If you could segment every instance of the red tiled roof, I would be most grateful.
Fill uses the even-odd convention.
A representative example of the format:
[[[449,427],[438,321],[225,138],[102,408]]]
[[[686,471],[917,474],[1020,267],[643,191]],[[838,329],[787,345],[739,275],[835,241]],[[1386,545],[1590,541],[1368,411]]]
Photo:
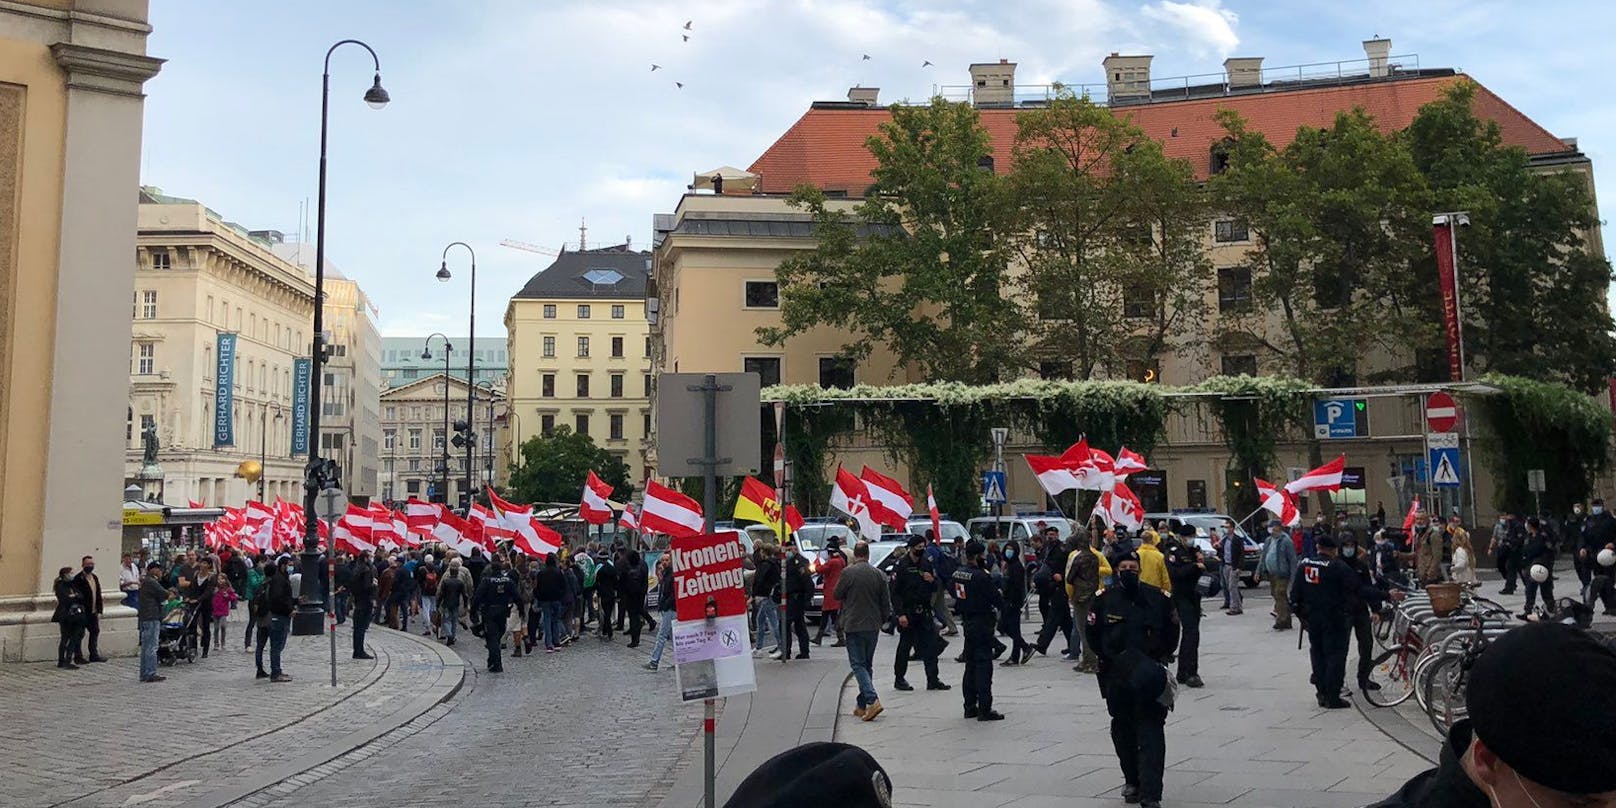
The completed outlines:
[[[1210,169],[1210,146],[1224,135],[1214,116],[1222,108],[1235,110],[1279,148],[1290,143],[1300,125],[1322,128],[1332,124],[1336,113],[1361,106],[1388,132],[1407,128],[1422,105],[1438,100],[1444,88],[1461,77],[1439,76],[1118,107],[1113,112],[1132,119],[1149,136],[1163,143],[1168,157],[1187,159],[1203,180]],[[863,144],[891,114],[884,108],[864,109],[811,108],[747,169],[760,175],[762,192],[785,193],[806,182],[859,197],[869,185],[875,161]],[[1555,136],[1478,83],[1475,102],[1477,116],[1499,122],[1504,141],[1535,155],[1563,153],[1569,149]],[[1010,169],[1008,151],[1016,132],[1016,109],[991,108],[980,110],[981,120],[1001,156],[995,168],[1002,173]]]

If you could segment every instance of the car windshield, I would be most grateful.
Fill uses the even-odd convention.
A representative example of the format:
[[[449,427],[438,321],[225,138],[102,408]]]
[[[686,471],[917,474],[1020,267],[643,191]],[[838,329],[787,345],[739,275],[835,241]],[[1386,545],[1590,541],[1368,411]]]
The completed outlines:
[[[826,540],[831,536],[837,536],[841,538],[844,547],[851,546],[854,538],[851,531],[844,526],[833,524],[809,524],[795,530],[795,535],[799,550],[806,552],[817,552],[826,546]]]
[[[886,560],[890,558],[904,546],[904,542],[892,541],[873,542],[869,545],[870,553],[870,565],[880,568]]]

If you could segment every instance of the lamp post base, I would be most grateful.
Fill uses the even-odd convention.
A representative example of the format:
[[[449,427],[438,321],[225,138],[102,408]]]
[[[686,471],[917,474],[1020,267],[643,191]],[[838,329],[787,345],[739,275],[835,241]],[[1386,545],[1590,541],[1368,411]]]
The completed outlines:
[[[300,603],[292,617],[291,634],[295,636],[318,636],[324,634],[325,618],[325,612],[318,604]]]

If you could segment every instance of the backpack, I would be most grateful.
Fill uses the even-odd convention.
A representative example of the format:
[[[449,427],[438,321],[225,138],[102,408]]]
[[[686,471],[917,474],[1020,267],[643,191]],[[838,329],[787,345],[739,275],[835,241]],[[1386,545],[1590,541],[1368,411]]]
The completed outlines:
[[[425,575],[422,584],[422,594],[429,595],[436,595],[438,588],[438,576],[436,572],[429,569]]]

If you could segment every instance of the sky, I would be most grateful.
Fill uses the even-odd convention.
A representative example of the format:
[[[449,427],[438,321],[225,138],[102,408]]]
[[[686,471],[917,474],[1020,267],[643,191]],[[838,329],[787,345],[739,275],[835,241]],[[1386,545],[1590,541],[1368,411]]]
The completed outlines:
[[[376,49],[392,103],[375,111],[361,101],[375,70],[365,49],[346,45],[332,55],[326,259],[362,285],[380,311],[379,327],[389,337],[465,332],[469,307],[466,251],[450,253],[451,281],[434,280],[446,244],[467,241],[477,251],[477,336],[502,336],[507,299],[552,259],[499,245],[503,239],[575,249],[586,220],[588,245],[649,244],[652,214],[672,211],[695,173],[725,165],[746,168],[816,100],[842,100],[853,84],[881,87],[881,102],[927,99],[939,86],[968,84],[967,64],[1004,58],[1018,63],[1017,84],[1103,83],[1100,61],[1111,52],[1154,54],[1152,77],[1217,73],[1228,56],[1263,56],[1265,67],[1364,59],[1361,40],[1388,36],[1394,55],[1417,54],[1420,67],[1458,67],[1560,137],[1574,137],[1595,163],[1597,188],[1616,195],[1616,94],[1609,90],[1616,3],[1560,0],[1358,0],[1352,3],[1293,0],[888,0],[727,0],[723,2],[492,0],[281,0],[272,3],[152,0],[149,54],[168,61],[147,87],[141,183],[198,200],[247,228],[313,234],[318,162],[321,61],[332,42],[357,37]]]

